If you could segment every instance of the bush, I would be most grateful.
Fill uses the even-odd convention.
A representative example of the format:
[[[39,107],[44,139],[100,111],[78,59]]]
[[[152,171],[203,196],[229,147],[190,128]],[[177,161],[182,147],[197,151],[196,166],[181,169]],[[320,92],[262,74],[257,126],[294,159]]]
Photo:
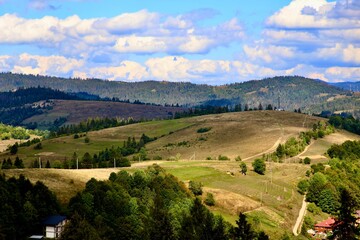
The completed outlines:
[[[206,160],[212,160],[212,158],[213,157],[210,156],[206,157]]]
[[[218,160],[230,160],[230,158],[226,156],[219,155]]]
[[[84,140],[85,143],[89,143],[90,141],[89,137],[86,136]]]
[[[215,201],[214,197],[212,193],[207,193],[206,198],[204,202],[205,204],[209,206],[213,206],[215,205]]]
[[[201,182],[191,181],[189,183],[189,188],[193,193],[195,196],[202,195],[203,191],[202,190],[202,184]]]
[[[235,159],[235,161],[242,161],[241,157],[239,156],[238,155]]]
[[[321,213],[321,209],[318,207],[317,207],[315,203],[309,203],[307,207],[307,210],[312,213],[316,215],[317,215]]]
[[[297,186],[298,190],[299,193],[303,195],[305,194],[309,186],[309,184],[308,180],[301,180],[298,184]]]
[[[213,128],[209,127],[203,127],[205,128],[201,128],[197,130],[197,133],[204,133],[209,131]]]
[[[155,157],[154,155],[153,160],[162,160],[162,157],[158,155],[156,156]]]
[[[264,175],[266,170],[266,165],[264,160],[262,159],[256,159],[252,164],[253,167],[255,172],[259,174]]]
[[[307,156],[304,160],[304,164],[310,164],[311,163],[311,159],[308,157]]]
[[[35,150],[38,150],[42,149],[42,144],[41,143],[37,143],[34,147]]]

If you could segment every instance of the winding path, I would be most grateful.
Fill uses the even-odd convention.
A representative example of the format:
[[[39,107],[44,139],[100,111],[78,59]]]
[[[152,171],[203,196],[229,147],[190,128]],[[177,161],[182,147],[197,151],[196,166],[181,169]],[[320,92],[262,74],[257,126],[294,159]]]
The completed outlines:
[[[299,215],[293,228],[293,234],[296,236],[300,235],[299,234],[298,232],[302,225],[304,217],[306,213],[307,202],[305,201],[306,197],[306,194],[303,199],[302,206],[299,212]]]

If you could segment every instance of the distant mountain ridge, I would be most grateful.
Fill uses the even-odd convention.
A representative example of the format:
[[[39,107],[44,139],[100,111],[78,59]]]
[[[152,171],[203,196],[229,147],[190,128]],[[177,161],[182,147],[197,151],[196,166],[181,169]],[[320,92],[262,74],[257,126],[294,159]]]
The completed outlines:
[[[360,82],[340,82],[336,83],[330,83],[330,85],[335,86],[348,91],[356,92],[360,92]]]
[[[280,99],[280,107],[291,110],[300,108],[310,110],[312,105],[317,105],[337,96],[348,94],[348,92],[339,88],[318,80],[310,79],[298,76],[277,77],[218,86],[200,85],[187,82],[161,82],[157,81],[135,82],[117,82],[94,79],[83,80],[79,79],[71,79],[34,75],[30,75],[7,73],[0,73],[0,91],[6,91],[22,87],[42,86],[67,92],[84,92],[102,97],[115,98],[122,100],[137,101],[165,105],[178,104],[184,106],[194,106],[203,104],[218,105],[224,105],[247,104],[251,107],[257,107],[260,103],[264,105],[269,104],[277,106]]]

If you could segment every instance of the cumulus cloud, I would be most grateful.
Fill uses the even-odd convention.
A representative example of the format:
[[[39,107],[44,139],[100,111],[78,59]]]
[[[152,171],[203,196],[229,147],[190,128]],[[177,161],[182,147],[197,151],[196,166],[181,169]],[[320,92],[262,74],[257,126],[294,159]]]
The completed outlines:
[[[38,19],[26,19],[13,14],[6,14],[0,17],[0,44],[24,44],[52,49],[54,53],[61,52],[69,56],[78,56],[80,50],[86,53],[102,50],[106,48],[111,52],[142,54],[165,53],[169,54],[206,53],[219,46],[225,46],[232,42],[241,40],[244,36],[244,32],[242,27],[235,18],[216,26],[204,27],[197,26],[198,19],[193,20],[188,16],[179,15],[175,16],[162,17],[157,13],[142,10],[134,13],[124,13],[111,18],[100,18],[82,19],[75,15],[64,19],[48,16]],[[39,5],[44,1],[34,1]]]

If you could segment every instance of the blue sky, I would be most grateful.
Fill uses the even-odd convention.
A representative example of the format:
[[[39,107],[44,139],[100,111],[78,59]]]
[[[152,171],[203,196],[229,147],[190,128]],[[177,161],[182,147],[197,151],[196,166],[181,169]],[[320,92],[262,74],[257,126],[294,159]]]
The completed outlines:
[[[346,81],[360,81],[360,4],[358,0],[282,0],[224,1],[202,0],[197,1],[141,0],[134,1],[110,0],[0,0],[0,71],[82,78],[97,78],[121,81],[163,80],[170,81],[186,81],[216,85],[282,75],[299,75],[331,82]]]

